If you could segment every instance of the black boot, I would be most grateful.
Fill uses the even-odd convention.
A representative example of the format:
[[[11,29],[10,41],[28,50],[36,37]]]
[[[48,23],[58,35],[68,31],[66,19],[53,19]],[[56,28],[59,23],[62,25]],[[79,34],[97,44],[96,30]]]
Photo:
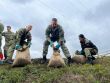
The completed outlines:
[[[68,64],[70,67],[71,61],[71,57],[66,58],[68,59]]]
[[[44,64],[48,61],[47,60],[46,56],[43,56],[43,59],[41,63]]]
[[[93,60],[91,56],[88,56],[87,59],[88,59],[87,62],[89,64],[93,64]]]
[[[93,55],[92,58],[92,60],[95,60],[96,59]]]

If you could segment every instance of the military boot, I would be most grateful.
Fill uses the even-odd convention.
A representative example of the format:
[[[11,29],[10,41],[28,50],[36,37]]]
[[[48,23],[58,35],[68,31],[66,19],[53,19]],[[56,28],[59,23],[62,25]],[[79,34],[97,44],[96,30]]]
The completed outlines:
[[[41,64],[45,64],[47,61],[46,55],[45,57],[44,55],[41,63]]]
[[[93,66],[93,61],[92,56],[88,56],[87,59],[87,64],[92,64]]]
[[[66,58],[68,59],[67,65],[68,63],[69,67],[71,63],[71,57]]]

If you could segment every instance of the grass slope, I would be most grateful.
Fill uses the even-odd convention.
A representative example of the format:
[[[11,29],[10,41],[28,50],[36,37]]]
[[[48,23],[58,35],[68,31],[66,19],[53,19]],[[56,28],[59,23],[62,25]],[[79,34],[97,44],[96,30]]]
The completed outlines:
[[[46,66],[48,65],[43,65],[36,62],[36,60],[33,61],[33,64],[25,66],[26,67],[12,68],[11,67],[11,66],[6,64],[4,65],[0,65],[0,83],[110,83],[110,57],[104,57],[102,58],[101,58],[97,60],[98,64],[96,64],[92,66],[93,65],[83,64],[84,65],[80,64],[73,64],[69,67],[67,66],[63,68],[50,68]]]

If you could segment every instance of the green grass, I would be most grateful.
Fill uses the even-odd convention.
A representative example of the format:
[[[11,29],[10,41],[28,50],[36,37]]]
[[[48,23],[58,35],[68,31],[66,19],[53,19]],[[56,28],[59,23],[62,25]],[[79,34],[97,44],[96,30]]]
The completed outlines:
[[[97,64],[93,65],[85,64],[81,65],[83,64],[73,64],[69,67],[67,66],[63,68],[50,68],[46,66],[48,65],[38,64],[38,63],[34,61],[33,64],[25,66],[26,67],[11,68],[11,66],[6,64],[4,65],[0,65],[0,83],[110,83],[110,57],[104,57],[102,58],[101,58],[97,60]]]

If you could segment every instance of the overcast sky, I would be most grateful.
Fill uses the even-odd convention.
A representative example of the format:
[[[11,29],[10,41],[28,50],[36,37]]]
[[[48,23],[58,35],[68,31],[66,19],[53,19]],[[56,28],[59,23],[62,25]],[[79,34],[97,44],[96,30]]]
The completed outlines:
[[[78,38],[78,36],[81,32],[83,34],[95,44],[99,49],[99,53],[103,52],[104,51],[110,50],[110,45],[109,47],[110,41],[110,32],[109,34],[110,28],[110,0],[0,0],[0,19],[5,26],[9,25],[12,26],[14,32],[20,28],[24,27],[28,24],[32,24],[33,25],[32,36],[33,37],[31,51],[31,55],[33,58],[36,57],[42,57],[42,53],[43,43],[45,39],[45,30],[50,23],[51,22],[51,18],[55,17],[58,18],[59,24],[62,25],[65,32],[65,34],[66,44],[72,56],[75,50],[81,50]],[[48,57],[50,57],[53,49],[49,48],[49,52]]]

